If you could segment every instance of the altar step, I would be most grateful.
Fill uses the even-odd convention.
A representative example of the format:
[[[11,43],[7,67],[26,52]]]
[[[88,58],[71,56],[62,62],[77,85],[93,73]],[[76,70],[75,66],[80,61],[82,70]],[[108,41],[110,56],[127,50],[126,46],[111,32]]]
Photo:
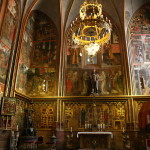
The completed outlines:
[[[112,150],[110,149],[94,149],[97,150]],[[77,149],[80,150],[94,150],[92,149]]]

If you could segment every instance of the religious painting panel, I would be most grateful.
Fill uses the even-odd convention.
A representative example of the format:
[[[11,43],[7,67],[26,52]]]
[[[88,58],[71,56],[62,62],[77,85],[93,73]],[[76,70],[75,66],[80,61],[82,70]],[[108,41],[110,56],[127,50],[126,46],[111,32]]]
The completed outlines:
[[[15,115],[16,109],[16,98],[10,97],[2,97],[2,102],[1,115],[9,115],[7,116],[11,115]]]
[[[116,68],[100,69],[95,70],[87,69],[82,70],[76,69],[68,69],[66,73],[66,79],[65,83],[66,87],[65,91],[66,95],[71,96],[82,96],[80,95],[86,96],[91,95],[94,93],[96,93],[96,95],[107,95],[111,94],[112,95],[116,95],[123,94],[123,89],[122,74],[121,69],[119,66],[118,68],[114,67]]]
[[[89,102],[85,103],[85,102],[80,103],[74,102],[64,102],[64,119],[63,117],[64,123],[64,128],[67,130],[77,130],[94,131],[111,130],[109,129],[120,130],[124,130],[126,127],[126,123],[125,125],[126,119],[127,103],[125,102],[96,102],[92,101],[94,102]]]
[[[150,21],[149,15],[150,9],[147,4],[145,6],[136,12],[133,17],[129,25],[129,47],[129,53],[131,54],[130,61],[131,62],[130,66],[132,70],[132,75],[131,73],[132,79],[132,84],[133,94],[136,95],[149,95],[150,93],[150,65],[149,67],[150,61],[150,38],[149,33],[150,35],[150,29],[149,25]]]

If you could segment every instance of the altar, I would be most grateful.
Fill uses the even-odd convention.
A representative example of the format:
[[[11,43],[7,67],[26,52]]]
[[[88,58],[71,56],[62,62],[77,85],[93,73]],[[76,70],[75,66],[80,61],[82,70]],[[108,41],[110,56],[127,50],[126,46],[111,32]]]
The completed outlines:
[[[80,149],[93,149],[97,150],[104,149],[110,149],[111,147],[111,140],[113,137],[113,136],[112,132],[78,132],[77,134],[77,138],[79,138],[80,145]]]

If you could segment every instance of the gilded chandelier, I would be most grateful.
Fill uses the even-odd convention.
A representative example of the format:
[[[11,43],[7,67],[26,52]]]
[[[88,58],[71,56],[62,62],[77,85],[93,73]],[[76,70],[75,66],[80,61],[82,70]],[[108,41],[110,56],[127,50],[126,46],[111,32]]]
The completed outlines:
[[[97,0],[96,1],[90,0],[91,1],[86,1],[81,5],[79,13],[80,13],[80,19],[75,18],[77,19],[71,24],[72,32],[72,39],[74,43],[78,45],[82,45],[84,48],[88,53],[88,55],[93,56],[100,50],[101,46],[109,41],[111,36],[111,30],[112,26],[110,22],[106,16],[105,20],[102,14],[102,5],[97,2]]]

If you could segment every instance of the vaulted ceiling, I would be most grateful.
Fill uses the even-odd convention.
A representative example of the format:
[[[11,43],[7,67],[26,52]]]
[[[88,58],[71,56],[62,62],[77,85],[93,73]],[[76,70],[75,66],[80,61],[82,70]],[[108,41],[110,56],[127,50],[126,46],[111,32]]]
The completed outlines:
[[[26,6],[26,12],[32,7],[31,11],[32,10],[39,10],[43,12],[49,16],[53,21],[57,27],[59,32],[65,31],[71,23],[73,19],[77,17],[79,15],[79,11],[80,5],[85,1],[83,0],[29,0]],[[101,3],[103,8],[102,8],[104,13],[109,16],[111,20],[118,28],[119,29],[123,29],[124,25],[127,26],[128,23],[131,18],[133,13],[146,2],[150,0],[98,0],[99,3]],[[124,22],[124,18],[126,19]]]

